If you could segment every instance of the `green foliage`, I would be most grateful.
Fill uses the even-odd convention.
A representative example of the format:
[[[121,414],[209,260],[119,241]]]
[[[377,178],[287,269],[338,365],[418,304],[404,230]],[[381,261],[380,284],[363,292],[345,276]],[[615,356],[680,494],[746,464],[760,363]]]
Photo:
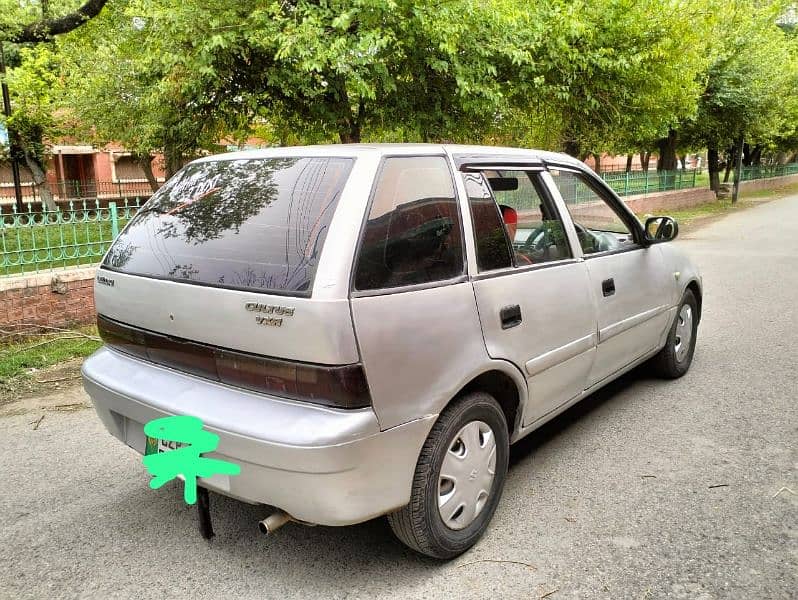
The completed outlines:
[[[254,133],[268,143],[289,144],[341,141],[445,141],[563,148],[576,155],[647,148],[676,128],[685,147],[724,146],[742,132],[753,142],[786,148],[798,144],[798,56],[795,33],[776,24],[786,2],[753,0],[694,2],[686,0],[550,0],[544,3],[520,3],[509,0],[448,0],[432,3],[409,0],[242,0],[233,4],[219,0],[110,0],[100,15],[50,44],[22,50],[9,78],[17,110],[12,123],[40,157],[44,143],[68,132],[93,143],[119,142],[138,156],[164,152],[169,173],[199,151],[216,151],[222,139],[241,143]],[[36,4],[1,0],[0,38],[39,17]],[[65,0],[50,10],[61,15],[81,4],[78,0]]]
[[[698,93],[697,75],[704,67],[705,43],[702,38],[702,17],[694,12],[689,2],[678,0],[562,0],[532,5],[525,16],[528,21],[523,29],[533,59],[523,70],[520,100],[545,111],[560,123],[563,146],[576,155],[604,151],[621,151],[635,146],[639,140],[652,139],[666,134],[669,126],[694,112]]]
[[[313,138],[356,140],[365,132],[402,131],[407,138],[428,139],[457,136],[473,130],[474,123],[490,123],[503,104],[502,82],[496,78],[498,65],[513,59],[506,54],[511,47],[504,11],[494,10],[496,3],[455,0],[435,5],[404,0],[371,0],[315,2],[300,0],[293,2],[245,2],[234,5],[189,1],[176,10],[170,2],[154,8],[152,28],[161,32],[147,41],[154,52],[168,34],[171,51],[162,57],[169,71],[182,73],[182,92],[223,116],[226,126],[235,130],[254,119],[269,120],[280,134],[290,131]],[[244,116],[241,122],[230,122],[229,115]]]
[[[103,13],[78,30],[59,39],[59,49],[64,63],[65,89],[64,103],[70,107],[78,121],[87,126],[82,137],[99,145],[117,141],[135,155],[148,156],[156,150],[167,154],[167,170],[171,172],[180,166],[183,157],[196,155],[201,148],[214,149],[222,132],[213,115],[203,108],[203,98],[191,95],[191,78],[185,68],[175,64],[174,59],[179,48],[172,43],[168,35],[161,36],[150,19],[139,20],[138,14],[147,14],[129,3],[111,1]]]
[[[56,115],[61,88],[58,75],[59,61],[57,55],[49,45],[39,45],[31,48],[22,48],[19,52],[19,66],[8,71],[8,85],[14,91],[12,116],[7,119],[8,127],[17,134],[21,144],[39,161],[43,163],[46,152],[44,137],[46,133],[53,137],[63,133]]]
[[[798,99],[794,91],[798,85],[798,45],[795,38],[777,25],[777,16],[783,12],[783,3],[748,1],[741,0],[718,11],[710,33],[712,37],[711,60],[704,77],[705,87],[700,97],[696,116],[685,123],[683,131],[687,139],[695,146],[730,147],[740,135],[751,143],[769,145],[779,138],[787,138],[794,134],[798,120]]]
[[[6,40],[11,38],[14,34],[21,30],[24,25],[34,21],[41,17],[41,8],[39,4],[34,2],[22,2],[18,0],[0,0],[0,40]]]

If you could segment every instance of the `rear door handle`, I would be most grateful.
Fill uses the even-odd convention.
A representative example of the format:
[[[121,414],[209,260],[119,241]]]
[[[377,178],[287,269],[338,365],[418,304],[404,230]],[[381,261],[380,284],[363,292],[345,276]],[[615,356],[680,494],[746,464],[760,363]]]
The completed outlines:
[[[501,326],[502,330],[512,328],[522,323],[522,316],[520,306],[516,304],[504,307],[500,311]]]
[[[613,278],[609,278],[602,282],[602,288],[603,296],[607,297],[615,294],[615,283]]]

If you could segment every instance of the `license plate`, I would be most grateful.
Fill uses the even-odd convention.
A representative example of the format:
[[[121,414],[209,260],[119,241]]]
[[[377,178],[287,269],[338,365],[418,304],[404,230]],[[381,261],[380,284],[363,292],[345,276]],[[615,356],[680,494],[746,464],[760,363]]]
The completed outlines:
[[[145,455],[167,452],[183,447],[185,444],[178,442],[154,438],[149,436],[146,437]]]

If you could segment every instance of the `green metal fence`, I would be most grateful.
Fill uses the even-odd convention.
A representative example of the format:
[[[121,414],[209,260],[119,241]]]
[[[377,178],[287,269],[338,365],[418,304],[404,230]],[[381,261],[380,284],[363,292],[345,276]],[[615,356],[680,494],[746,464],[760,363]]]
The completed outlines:
[[[102,257],[121,228],[143,203],[138,197],[105,204],[95,201],[69,202],[68,207],[49,211],[34,210],[30,204],[27,211],[0,214],[0,275],[13,275],[25,272],[36,272],[62,267],[96,263]]]
[[[743,167],[741,173],[741,180],[746,181],[783,176],[798,174],[798,163],[790,163],[786,164],[762,165]]]
[[[623,196],[652,193],[692,188],[696,187],[697,170],[689,170],[659,171],[639,171],[602,173],[601,176],[604,180],[619,196]]]
[[[96,199],[110,199],[122,201],[126,198],[136,197],[147,198],[153,193],[149,184],[145,181],[100,181],[90,179],[86,180],[61,180],[44,184],[54,199],[61,201],[74,200],[83,200],[92,201]],[[22,196],[25,202],[37,203],[42,200],[40,188],[30,181],[22,181],[21,186]],[[0,195],[5,198],[14,198],[13,181],[0,179]]]

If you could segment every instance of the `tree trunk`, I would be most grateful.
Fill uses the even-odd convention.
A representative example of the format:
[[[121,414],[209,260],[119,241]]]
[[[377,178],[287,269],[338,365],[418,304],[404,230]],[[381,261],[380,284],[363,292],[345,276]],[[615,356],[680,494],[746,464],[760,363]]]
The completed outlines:
[[[657,171],[672,171],[677,169],[677,163],[676,149],[678,137],[676,130],[670,129],[667,137],[659,140],[657,144],[659,156],[657,167]]]
[[[736,152],[734,146],[728,150],[728,158],[725,171],[723,182],[728,183],[733,166],[736,159]]]
[[[732,197],[732,204],[736,203],[738,200],[740,184],[742,177],[743,166],[742,162],[744,145],[744,136],[742,133],[735,145],[736,150],[736,154],[734,166],[734,185]]]
[[[708,148],[708,170],[710,178],[710,189],[717,194],[720,190],[720,176],[719,153],[716,146],[710,145]]]
[[[341,143],[345,144],[354,143],[361,143],[361,132],[360,125],[356,123],[349,123],[346,127],[339,132],[339,136]]]
[[[593,154],[595,161],[595,172],[600,175],[601,173],[601,158],[600,153],[593,153]]]
[[[640,156],[641,166],[644,171],[649,171],[651,152],[647,151],[643,151],[645,152],[640,152]]]
[[[564,152],[575,158],[579,158],[582,154],[581,145],[577,141],[572,139],[568,139],[563,142],[563,148]]]
[[[159,186],[152,169],[152,156],[148,153],[135,153],[131,156],[141,168],[153,193],[158,191]]]
[[[753,149],[751,153],[751,166],[761,166],[762,151],[763,149],[761,145],[756,145]]]
[[[165,145],[164,148],[165,174],[167,179],[171,178],[182,166],[183,160],[183,155],[177,148],[171,145]]]
[[[44,208],[51,211],[57,210],[57,206],[55,202],[52,194],[47,184],[45,166],[40,163],[38,159],[25,150],[24,157],[27,167],[31,171],[36,189],[41,200]]]
[[[751,166],[751,152],[752,150],[750,145],[746,143],[743,147],[743,153],[742,164],[747,167],[747,166]]]
[[[627,156],[625,172],[630,172],[632,171],[633,161],[634,155],[630,153]]]

